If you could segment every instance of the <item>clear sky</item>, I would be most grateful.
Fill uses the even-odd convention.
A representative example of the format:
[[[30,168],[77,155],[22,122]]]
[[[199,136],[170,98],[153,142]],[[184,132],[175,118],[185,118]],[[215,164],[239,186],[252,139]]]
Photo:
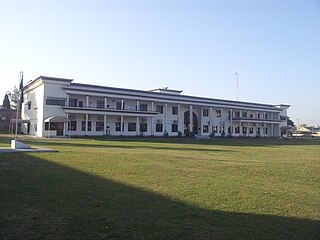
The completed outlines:
[[[229,1],[201,0],[152,0],[100,0],[81,1],[63,0],[0,0],[0,98],[1,104],[6,91],[11,91],[15,85],[19,85],[19,72],[23,70],[25,82],[41,75],[59,77],[72,78],[76,82],[146,90],[162,87],[183,90],[183,94],[235,100],[237,96],[235,71],[239,72],[239,100],[275,104],[283,103],[292,105],[288,115],[297,123],[320,124],[320,0],[270,0],[266,1],[248,0]]]

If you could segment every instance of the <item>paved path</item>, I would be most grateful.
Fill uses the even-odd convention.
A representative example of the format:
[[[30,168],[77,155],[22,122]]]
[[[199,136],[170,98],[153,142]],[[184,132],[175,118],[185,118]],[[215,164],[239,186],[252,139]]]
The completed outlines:
[[[0,153],[10,153],[27,152],[56,152],[56,150],[49,149],[37,148],[21,149],[17,149],[5,148],[1,148],[0,146]]]

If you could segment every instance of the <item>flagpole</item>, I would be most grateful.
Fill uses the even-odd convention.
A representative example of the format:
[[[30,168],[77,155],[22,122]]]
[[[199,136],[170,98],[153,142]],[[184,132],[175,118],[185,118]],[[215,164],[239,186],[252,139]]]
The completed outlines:
[[[17,139],[18,129],[18,120],[20,107],[21,101],[21,96],[20,96],[22,92],[21,86],[21,82],[23,78],[23,73],[21,70],[20,75],[19,91],[19,93],[18,91],[19,95],[16,111],[16,122],[15,135],[15,139]]]

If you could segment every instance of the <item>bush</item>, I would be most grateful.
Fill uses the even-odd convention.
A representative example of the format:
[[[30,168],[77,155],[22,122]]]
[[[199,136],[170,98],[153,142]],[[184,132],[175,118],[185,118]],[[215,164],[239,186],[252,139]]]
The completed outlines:
[[[180,131],[178,131],[177,136],[179,139],[182,135],[182,132]]]
[[[167,131],[165,130],[163,134],[163,137],[168,137],[169,135]]]

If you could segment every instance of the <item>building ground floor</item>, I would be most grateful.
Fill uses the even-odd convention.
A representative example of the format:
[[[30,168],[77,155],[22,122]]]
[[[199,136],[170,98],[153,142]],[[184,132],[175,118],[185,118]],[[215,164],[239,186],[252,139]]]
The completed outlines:
[[[174,118],[168,118],[161,116],[143,116],[121,115],[93,114],[74,113],[63,116],[57,116],[41,120],[39,119],[29,120],[31,121],[22,125],[23,133],[46,137],[87,136],[179,136],[184,136],[192,134],[196,136],[207,137],[233,136],[236,137],[286,137],[286,130],[280,128],[279,122],[266,121],[218,119],[214,121],[205,121],[195,113],[191,114],[188,110],[181,116]]]

